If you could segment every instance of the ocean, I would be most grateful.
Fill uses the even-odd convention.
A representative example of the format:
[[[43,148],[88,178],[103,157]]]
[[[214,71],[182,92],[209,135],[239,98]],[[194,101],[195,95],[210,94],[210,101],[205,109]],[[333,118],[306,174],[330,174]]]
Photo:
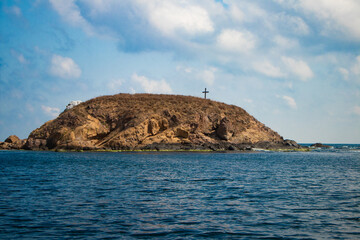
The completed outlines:
[[[72,152],[0,151],[0,239],[202,239],[360,239],[360,145],[334,145],[334,149],[304,152],[206,153],[116,153]]]

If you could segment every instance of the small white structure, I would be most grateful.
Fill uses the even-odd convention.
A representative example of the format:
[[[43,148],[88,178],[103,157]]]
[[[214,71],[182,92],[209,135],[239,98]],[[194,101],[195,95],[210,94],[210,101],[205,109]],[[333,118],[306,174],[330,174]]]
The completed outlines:
[[[66,110],[68,110],[80,104],[81,103],[83,102],[79,100],[75,101],[71,101],[66,107]]]

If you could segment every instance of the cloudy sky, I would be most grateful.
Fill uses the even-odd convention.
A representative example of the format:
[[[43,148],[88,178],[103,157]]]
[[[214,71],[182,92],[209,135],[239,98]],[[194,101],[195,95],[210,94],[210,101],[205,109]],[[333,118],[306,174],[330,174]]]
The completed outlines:
[[[202,97],[201,91],[207,86],[211,99],[239,106],[283,136],[300,142],[349,143],[360,143],[360,2],[356,0],[152,0],[38,0],[32,1],[2,0],[0,11],[0,142],[13,133],[25,139],[31,131],[47,121],[56,117],[71,100],[86,100],[101,95],[120,93],[169,93]]]

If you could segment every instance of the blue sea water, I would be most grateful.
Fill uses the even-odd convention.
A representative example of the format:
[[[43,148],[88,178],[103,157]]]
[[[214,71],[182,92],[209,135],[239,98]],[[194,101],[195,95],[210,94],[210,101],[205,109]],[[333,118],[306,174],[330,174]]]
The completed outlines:
[[[67,153],[18,151],[0,151],[0,239],[199,239],[360,239],[360,150],[336,147],[337,148],[324,151],[281,153],[271,152],[249,153]]]

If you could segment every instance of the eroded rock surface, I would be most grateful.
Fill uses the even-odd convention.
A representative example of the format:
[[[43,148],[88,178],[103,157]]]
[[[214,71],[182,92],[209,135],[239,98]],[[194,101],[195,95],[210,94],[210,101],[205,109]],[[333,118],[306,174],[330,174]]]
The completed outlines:
[[[13,144],[17,144],[21,142],[20,138],[15,135],[12,135],[8,137],[5,141],[7,143]]]
[[[18,137],[16,135],[12,135],[7,138],[6,138],[4,142],[0,142],[0,149],[6,150],[15,149],[22,149],[24,147],[26,140],[22,140]]]
[[[143,94],[120,94],[116,95],[98,97],[82,103],[62,113],[55,119],[46,123],[30,134],[25,145],[26,149],[107,149],[126,150],[149,149],[166,149],[173,150],[183,149],[242,150],[247,150],[254,146],[277,147],[297,147],[295,142],[287,142],[278,134],[257,120],[240,107],[194,97],[186,96]]]
[[[219,138],[223,140],[230,140],[230,139],[233,135],[233,129],[231,121],[229,120],[225,117],[226,118],[221,119],[220,123],[216,130],[216,133]]]

